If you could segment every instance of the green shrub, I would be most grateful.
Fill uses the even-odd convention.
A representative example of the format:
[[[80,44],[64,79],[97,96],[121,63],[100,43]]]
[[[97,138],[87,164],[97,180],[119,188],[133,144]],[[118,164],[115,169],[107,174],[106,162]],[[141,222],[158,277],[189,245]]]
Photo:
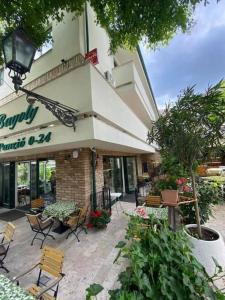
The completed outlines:
[[[212,216],[212,209],[213,205],[221,203],[223,203],[223,197],[221,187],[221,185],[215,182],[213,183],[208,183],[201,181],[197,184],[197,193],[201,222],[202,224],[208,221],[209,217]],[[194,206],[190,204],[191,205],[181,205],[180,207],[181,213],[183,217],[186,224],[191,224],[196,222],[196,220]]]
[[[128,241],[126,245],[121,241],[116,247],[121,249],[119,253],[128,259],[128,266],[125,271],[119,274],[120,289],[114,290],[109,292],[111,300],[154,300],[158,299],[167,300],[174,300],[225,299],[225,298],[213,284],[213,278],[209,277],[200,263],[193,257],[188,243],[187,236],[183,231],[174,232],[169,229],[167,224],[160,221],[152,215],[147,223],[142,218],[136,217],[131,217],[128,227],[126,238]]]

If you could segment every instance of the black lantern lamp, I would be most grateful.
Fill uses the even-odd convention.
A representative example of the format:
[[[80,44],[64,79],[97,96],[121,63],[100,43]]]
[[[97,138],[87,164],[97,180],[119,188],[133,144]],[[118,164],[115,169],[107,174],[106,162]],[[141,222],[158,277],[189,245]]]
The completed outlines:
[[[30,104],[38,101],[43,104],[46,108],[51,111],[56,118],[66,126],[75,128],[75,123],[77,119],[78,110],[69,107],[56,101],[50,99],[46,97],[33,92],[26,89],[21,86],[23,82],[26,78],[26,73],[30,71],[34,58],[36,50],[33,44],[22,29],[16,29],[11,33],[6,36],[3,40],[3,51],[5,64],[8,69],[9,67],[9,75],[12,79],[14,86],[16,92],[20,91],[24,92],[27,96],[27,100]]]
[[[26,77],[26,73],[29,72],[35,55],[36,49],[32,43],[27,37],[23,30],[17,29],[11,33],[4,38],[3,43],[3,51],[6,67],[10,69],[9,75],[13,80],[14,86],[17,91],[22,82]]]

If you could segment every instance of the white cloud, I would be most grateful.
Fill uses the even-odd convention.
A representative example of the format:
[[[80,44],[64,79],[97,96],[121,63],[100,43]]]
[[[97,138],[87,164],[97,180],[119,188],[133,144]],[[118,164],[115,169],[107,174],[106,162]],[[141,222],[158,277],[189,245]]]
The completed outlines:
[[[142,50],[146,65],[159,108],[163,108],[166,102],[170,100],[174,100],[181,90],[187,86],[197,84],[197,88],[201,90],[205,89],[209,83],[214,84],[225,76],[225,2],[220,1],[218,4],[212,1],[205,8],[202,4],[196,7],[194,17],[196,23],[189,34],[177,34],[168,46],[154,52],[142,48]]]

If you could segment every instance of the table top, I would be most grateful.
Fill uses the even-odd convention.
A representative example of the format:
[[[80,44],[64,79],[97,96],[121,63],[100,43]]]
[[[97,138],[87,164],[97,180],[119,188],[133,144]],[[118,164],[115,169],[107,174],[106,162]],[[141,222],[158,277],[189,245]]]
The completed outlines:
[[[4,275],[0,275],[0,300],[35,300],[35,298],[31,295],[29,294],[23,289],[19,286],[18,286],[5,276]]]
[[[166,208],[158,208],[142,206],[138,206],[135,210],[135,215],[141,216],[142,217],[146,219],[150,218],[147,216],[151,214],[152,214],[159,219],[164,220],[168,219],[168,209]]]
[[[78,207],[74,201],[57,201],[56,203],[49,205],[45,208],[43,214],[49,217],[53,217],[61,221],[63,221],[70,215],[80,209]]]

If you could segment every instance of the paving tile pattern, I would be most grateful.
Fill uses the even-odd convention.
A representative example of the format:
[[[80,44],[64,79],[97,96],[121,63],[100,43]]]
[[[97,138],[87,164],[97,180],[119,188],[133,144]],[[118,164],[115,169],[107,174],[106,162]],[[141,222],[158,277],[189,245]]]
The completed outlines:
[[[89,230],[87,236],[83,231],[80,235],[80,244],[73,235],[66,239],[67,232],[61,235],[54,233],[56,240],[48,239],[45,244],[61,249],[65,252],[65,259],[63,271],[66,275],[60,285],[58,300],[80,300],[85,299],[85,289],[92,283],[101,283],[106,289],[98,296],[98,300],[104,300],[108,299],[107,290],[111,289],[118,286],[117,278],[119,274],[124,267],[124,264],[112,264],[119,250],[114,248],[118,241],[123,240],[127,223],[127,218],[122,211],[130,212],[135,209],[135,204],[126,202],[117,202],[113,207],[112,220],[106,229],[100,230]],[[29,268],[39,260],[41,254],[40,245],[40,241],[35,240],[34,245],[30,246],[33,234],[25,217],[12,222],[16,225],[16,230],[14,240],[11,246],[5,263],[10,271],[8,276],[12,277],[19,274]],[[33,283],[37,277],[37,272],[34,272],[19,282],[21,286],[26,287]],[[0,220],[0,233],[6,223]],[[0,273],[5,273],[0,268]]]

